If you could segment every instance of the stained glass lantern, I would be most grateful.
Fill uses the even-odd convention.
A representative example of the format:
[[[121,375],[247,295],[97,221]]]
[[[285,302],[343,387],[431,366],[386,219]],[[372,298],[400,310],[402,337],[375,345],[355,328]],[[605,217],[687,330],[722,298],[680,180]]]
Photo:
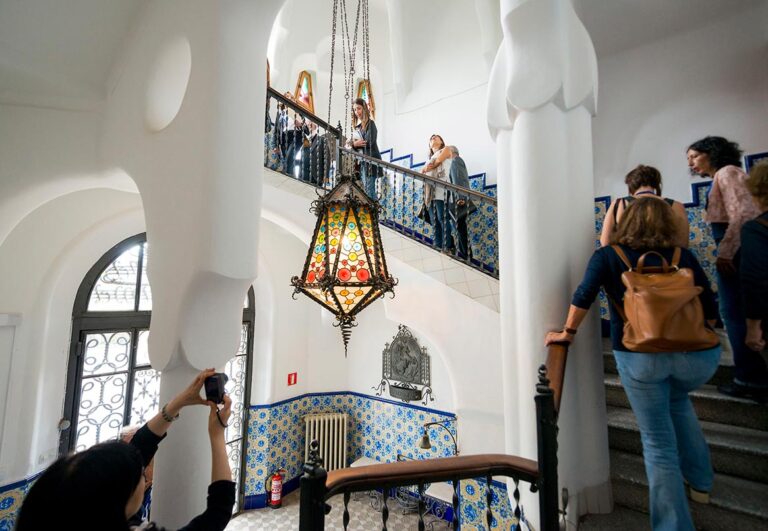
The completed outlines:
[[[342,175],[334,189],[312,203],[311,211],[318,217],[312,240],[302,274],[291,279],[291,283],[294,287],[294,298],[300,291],[336,315],[337,321],[334,326],[340,327],[346,353],[352,327],[356,326],[355,315],[389,291],[394,297],[393,287],[398,283],[388,272],[378,225],[378,203],[370,199],[352,178]]]

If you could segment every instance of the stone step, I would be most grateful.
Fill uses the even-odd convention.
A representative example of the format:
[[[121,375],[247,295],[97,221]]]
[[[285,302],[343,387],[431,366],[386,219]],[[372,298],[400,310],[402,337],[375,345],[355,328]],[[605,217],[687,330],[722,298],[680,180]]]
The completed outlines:
[[[766,484],[765,488],[768,489],[768,432],[704,421],[700,423],[709,446],[713,467],[716,472]],[[634,413],[629,408],[607,407],[610,448],[642,456],[642,448],[639,431]]]
[[[617,530],[628,531],[645,531],[650,529],[650,521],[649,514],[631,509],[626,507],[615,505],[613,511],[608,514],[594,514],[586,515],[581,519],[578,530],[583,531],[613,531]]]
[[[690,393],[692,402],[699,419],[705,421],[744,427],[768,432],[768,405],[760,404],[750,400],[731,397],[719,393],[713,385],[706,385]],[[607,405],[617,407],[630,408],[628,400],[618,375],[606,374],[604,378]]]
[[[768,530],[768,488],[763,484],[716,473],[709,504],[689,503],[696,527],[705,531],[758,530]],[[613,484],[614,502],[618,505],[638,511],[648,511],[648,485],[642,457],[634,454],[611,450],[611,475]]]

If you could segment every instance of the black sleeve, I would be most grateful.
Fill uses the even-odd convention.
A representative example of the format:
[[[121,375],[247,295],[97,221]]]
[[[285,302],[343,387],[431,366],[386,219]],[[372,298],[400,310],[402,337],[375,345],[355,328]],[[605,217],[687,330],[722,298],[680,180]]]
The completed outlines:
[[[582,281],[574,293],[571,304],[582,309],[589,309],[598,295],[600,288],[609,272],[605,254],[605,250],[610,248],[601,248],[594,252],[588,264]]]
[[[196,517],[185,526],[179,529],[179,531],[223,531],[226,527],[231,517],[233,507],[235,500],[235,483],[231,481],[221,480],[210,484],[208,488],[207,508],[204,512]]]
[[[746,319],[766,319],[768,315],[768,232],[753,220],[744,224],[741,231],[741,253],[740,258],[741,294],[744,306],[745,315]]]
[[[709,279],[693,253],[686,249],[680,251],[685,255],[687,267],[691,268],[693,272],[695,285],[704,288],[699,297],[702,303],[705,319],[710,320],[717,319],[719,315],[716,299],[711,287],[711,283]]]
[[[369,155],[373,152],[378,151],[373,149],[377,144],[377,136],[378,134],[376,125],[373,120],[369,120],[367,129],[366,134],[366,154]]]
[[[159,443],[168,435],[158,436],[151,431],[145,423],[137,432],[136,432],[130,442],[130,444],[137,448],[142,454],[144,466],[146,467],[150,462],[156,453]]]

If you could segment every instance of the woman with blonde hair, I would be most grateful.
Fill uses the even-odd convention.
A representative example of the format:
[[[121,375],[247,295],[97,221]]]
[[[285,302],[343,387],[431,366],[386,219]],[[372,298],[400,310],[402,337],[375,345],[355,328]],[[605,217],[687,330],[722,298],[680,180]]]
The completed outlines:
[[[757,353],[766,349],[766,331],[768,327],[768,161],[763,161],[751,169],[746,185],[762,213],[744,224],[741,231],[741,257],[740,270],[742,294],[745,312],[747,331],[745,340],[746,346]],[[762,394],[762,401],[768,396],[768,388]]]
[[[717,368],[721,350],[719,345],[698,350],[649,352],[632,351],[625,344],[625,325],[615,304],[622,304],[626,289],[621,276],[629,269],[627,262],[636,268],[641,256],[648,267],[663,265],[662,258],[667,262],[691,270],[694,284],[702,289],[698,296],[706,322],[699,323],[700,328],[713,325],[717,317],[717,305],[707,277],[693,254],[688,250],[675,245],[674,215],[670,206],[657,198],[641,197],[630,203],[620,221],[611,246],[601,247],[593,253],[582,281],[575,291],[563,330],[547,333],[545,340],[546,345],[557,342],[572,343],[579,326],[603,286],[611,302],[611,332],[613,351],[622,383],[636,417],[640,431],[646,471],[649,483],[651,523],[654,530],[694,531],[694,527],[685,494],[695,501],[707,503],[713,479],[713,472],[708,448],[688,394],[709,380]]]

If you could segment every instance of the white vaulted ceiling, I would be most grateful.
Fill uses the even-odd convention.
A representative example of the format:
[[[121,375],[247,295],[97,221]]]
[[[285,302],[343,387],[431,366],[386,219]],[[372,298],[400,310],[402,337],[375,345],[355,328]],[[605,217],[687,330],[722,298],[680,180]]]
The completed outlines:
[[[67,108],[96,106],[106,98],[108,80],[124,40],[131,30],[139,12],[148,0],[0,0],[0,103],[29,104]],[[608,55],[712,23],[732,13],[751,8],[768,0],[573,0],[576,9],[592,37],[599,57]],[[440,12],[441,0],[418,0],[435,7],[426,12]],[[375,10],[383,14],[386,4],[385,0],[373,0]],[[348,0],[349,5],[356,5],[355,0]]]
[[[108,76],[124,40],[146,0],[0,0],[0,103],[27,104],[57,107],[93,107],[105,99]]]

